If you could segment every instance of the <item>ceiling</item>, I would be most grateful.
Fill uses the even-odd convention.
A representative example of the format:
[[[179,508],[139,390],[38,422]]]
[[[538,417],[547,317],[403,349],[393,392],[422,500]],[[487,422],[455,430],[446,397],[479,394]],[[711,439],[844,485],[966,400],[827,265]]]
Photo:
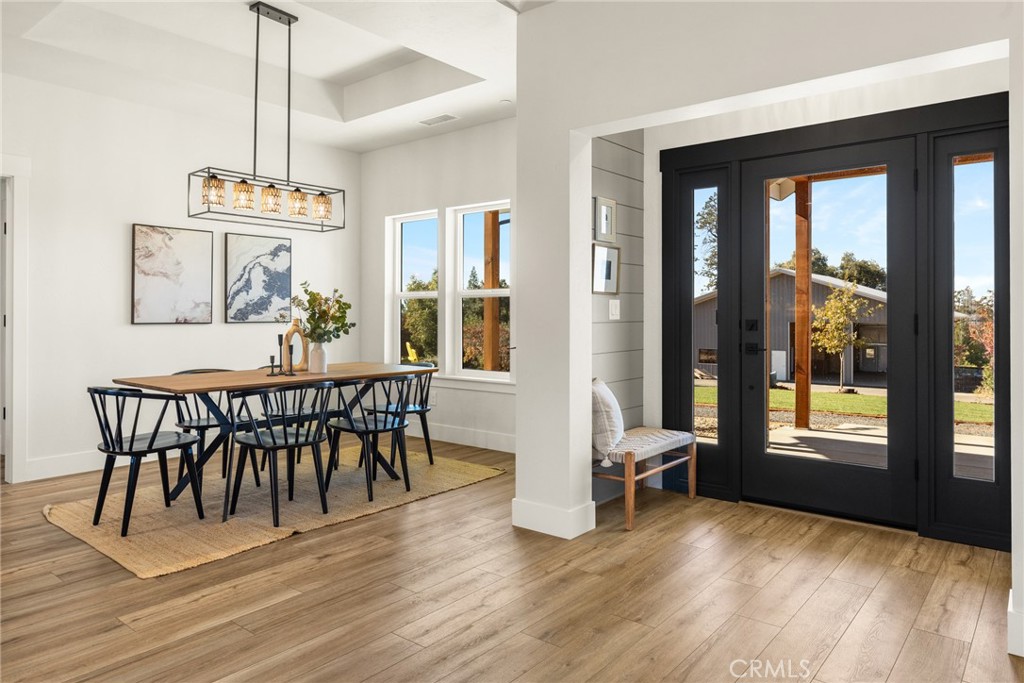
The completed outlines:
[[[272,0],[271,5],[300,18],[292,27],[292,137],[360,152],[515,116],[515,55],[517,14],[547,3],[530,0],[331,2]],[[167,109],[215,117],[231,125],[252,125],[256,18],[246,0],[211,2],[12,2],[2,1],[3,72]],[[287,27],[263,18],[260,29],[260,117],[268,126],[283,121],[287,99]],[[446,113],[458,118],[432,127],[419,123]]]

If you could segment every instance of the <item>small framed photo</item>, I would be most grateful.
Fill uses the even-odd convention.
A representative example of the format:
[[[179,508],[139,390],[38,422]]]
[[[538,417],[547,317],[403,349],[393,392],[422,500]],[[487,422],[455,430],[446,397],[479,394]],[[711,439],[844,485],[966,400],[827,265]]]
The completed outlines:
[[[592,292],[597,293],[618,294],[619,290],[620,249],[616,247],[611,247],[598,244],[593,244],[593,285]]]
[[[616,202],[610,199],[599,197],[594,197],[594,235],[596,241],[609,242],[614,243],[616,240]]]

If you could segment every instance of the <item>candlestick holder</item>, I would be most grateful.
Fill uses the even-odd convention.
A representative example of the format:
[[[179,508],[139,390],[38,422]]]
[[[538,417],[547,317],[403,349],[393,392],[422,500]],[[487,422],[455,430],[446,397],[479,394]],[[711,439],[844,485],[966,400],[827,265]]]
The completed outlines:
[[[292,356],[293,352],[293,345],[289,342],[287,353],[288,353],[287,357],[282,357],[281,371],[277,373],[280,376],[295,376],[296,373],[293,370]],[[285,363],[286,358],[288,362]]]

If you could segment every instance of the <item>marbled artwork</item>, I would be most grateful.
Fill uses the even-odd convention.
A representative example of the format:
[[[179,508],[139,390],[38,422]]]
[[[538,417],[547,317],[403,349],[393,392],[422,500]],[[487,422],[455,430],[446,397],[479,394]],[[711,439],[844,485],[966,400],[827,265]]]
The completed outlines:
[[[172,323],[212,323],[212,262],[213,232],[133,224],[132,324]]]
[[[278,322],[291,319],[291,240],[286,238],[267,237],[227,233],[225,246],[226,268],[226,322]]]

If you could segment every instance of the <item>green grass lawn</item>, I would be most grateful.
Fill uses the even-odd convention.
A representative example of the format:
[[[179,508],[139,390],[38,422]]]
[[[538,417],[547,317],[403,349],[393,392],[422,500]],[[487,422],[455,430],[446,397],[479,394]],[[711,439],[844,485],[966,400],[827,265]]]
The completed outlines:
[[[811,412],[887,417],[887,397],[881,396],[854,394],[843,394],[828,392],[812,392]],[[976,403],[954,402],[954,420],[961,422],[990,423],[994,420],[993,405]],[[771,389],[770,394],[770,410],[794,411],[796,391],[783,389]],[[717,405],[717,387],[695,387],[695,403],[699,405]]]

